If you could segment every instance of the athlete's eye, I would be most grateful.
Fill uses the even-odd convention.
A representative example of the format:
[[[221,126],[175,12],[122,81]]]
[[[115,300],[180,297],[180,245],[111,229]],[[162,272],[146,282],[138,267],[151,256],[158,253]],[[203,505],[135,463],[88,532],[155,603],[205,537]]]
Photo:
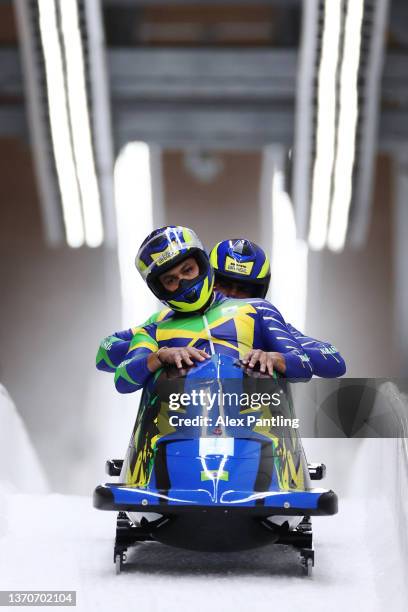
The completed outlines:
[[[174,277],[168,277],[163,280],[163,284],[166,286],[170,286],[175,284],[176,280],[176,278]]]
[[[188,265],[182,270],[182,274],[189,277],[192,277],[196,272],[195,268],[191,265]]]

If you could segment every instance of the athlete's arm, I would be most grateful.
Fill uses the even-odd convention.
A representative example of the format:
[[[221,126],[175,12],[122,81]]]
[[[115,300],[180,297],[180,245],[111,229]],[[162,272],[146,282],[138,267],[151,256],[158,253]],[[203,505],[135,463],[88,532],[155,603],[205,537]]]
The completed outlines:
[[[159,348],[155,338],[156,324],[137,329],[131,343],[126,359],[119,364],[115,372],[115,385],[117,390],[121,393],[131,393],[143,387],[150,375],[154,373],[165,365],[174,365],[178,368],[193,366],[195,361],[203,361],[210,357],[205,351],[197,349],[193,347],[165,347]]]
[[[310,359],[298,341],[289,330],[283,317],[277,308],[263,299],[253,303],[257,311],[260,324],[262,329],[263,345],[262,347],[264,351],[275,353],[279,353],[285,359],[285,370],[284,374],[286,378],[308,380],[313,376],[313,368]]]
[[[320,377],[331,378],[343,376],[346,371],[346,365],[344,360],[335,346],[330,343],[325,342],[306,336],[290,324],[287,324],[288,329],[297,340],[305,352],[309,357],[311,361],[313,369],[315,375]]]
[[[109,372],[115,372],[116,368],[126,357],[128,353],[132,339],[137,331],[139,329],[166,318],[171,312],[169,307],[155,313],[146,321],[142,325],[115,333],[104,338],[101,342],[99,346],[96,358],[96,366],[98,370]]]
[[[126,358],[116,367],[115,374],[115,385],[117,390],[121,393],[129,393],[142,389],[150,375],[162,366],[156,354],[158,350],[158,345],[155,338],[155,324],[149,326],[138,328],[132,338]]]
[[[131,328],[131,329],[120,331],[104,338],[100,343],[96,357],[96,366],[98,370],[108,372],[115,372],[117,366],[122,362],[129,350],[131,340],[132,340],[135,330]]]

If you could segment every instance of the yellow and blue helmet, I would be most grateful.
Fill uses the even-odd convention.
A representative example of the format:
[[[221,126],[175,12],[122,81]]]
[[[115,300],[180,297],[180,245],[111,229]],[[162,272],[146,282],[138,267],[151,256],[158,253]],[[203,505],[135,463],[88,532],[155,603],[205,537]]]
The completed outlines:
[[[143,242],[140,247],[135,260],[136,267],[154,295],[170,308],[176,312],[192,313],[205,308],[212,296],[214,284],[214,272],[206,252],[201,242],[193,230],[180,226],[166,226],[153,231]],[[189,257],[194,257],[199,267],[199,274],[196,278],[189,280],[183,279],[176,290],[171,292],[165,289],[159,278],[163,274]]]
[[[270,280],[270,265],[268,257],[263,250],[256,244],[246,239],[231,239],[220,242],[216,244],[210,253],[210,261],[214,269],[215,280],[223,281],[238,282],[251,288],[253,297],[259,297],[264,298],[268,291]]]

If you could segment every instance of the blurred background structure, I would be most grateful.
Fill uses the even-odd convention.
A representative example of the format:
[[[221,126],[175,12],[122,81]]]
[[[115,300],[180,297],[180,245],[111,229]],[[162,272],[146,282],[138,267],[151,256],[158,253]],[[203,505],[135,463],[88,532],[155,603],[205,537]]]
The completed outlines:
[[[132,264],[139,243],[152,227],[169,223],[193,226],[208,248],[227,237],[247,237],[264,247],[272,256],[271,299],[292,324],[339,347],[352,377],[396,377],[406,375],[408,364],[408,70],[408,4],[402,0],[226,0],[201,2],[194,0],[4,0],[0,2],[0,95],[1,257],[0,379],[15,401],[55,490],[88,492],[109,451],[120,453],[130,432],[136,400],[117,396],[110,376],[95,372],[94,359],[99,340],[110,332],[139,323],[157,307]]]

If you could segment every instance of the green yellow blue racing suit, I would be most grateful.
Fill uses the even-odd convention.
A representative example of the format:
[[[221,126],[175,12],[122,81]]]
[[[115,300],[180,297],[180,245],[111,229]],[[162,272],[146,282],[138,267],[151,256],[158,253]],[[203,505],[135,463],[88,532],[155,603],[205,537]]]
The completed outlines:
[[[142,326],[113,334],[102,341],[97,356],[97,368],[104,371],[115,372],[115,386],[120,393],[129,393],[142,388],[151,374],[147,366],[147,358],[150,353],[155,352],[161,347],[193,347],[206,350],[209,354],[219,353],[241,358],[252,348],[279,352],[284,355],[286,364],[286,378],[308,380],[315,374],[324,377],[338,377],[345,373],[345,362],[335,347],[330,344],[318,341],[303,335],[285,322],[279,311],[267,301],[257,298],[243,300],[228,298],[215,291],[213,300],[209,308],[203,313],[187,316],[175,313],[169,309],[165,309],[154,315]]]

